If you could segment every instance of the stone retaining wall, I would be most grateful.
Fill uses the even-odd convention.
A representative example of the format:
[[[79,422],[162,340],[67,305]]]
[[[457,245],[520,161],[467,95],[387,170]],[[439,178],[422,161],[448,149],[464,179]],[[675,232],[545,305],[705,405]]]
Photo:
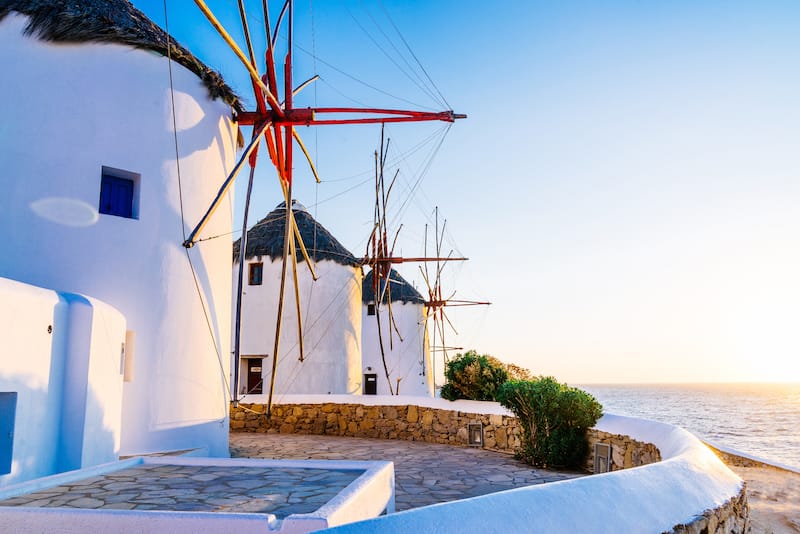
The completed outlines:
[[[635,440],[629,436],[618,434],[613,434],[592,428],[588,432],[590,451],[585,470],[592,472],[594,468],[594,451],[596,443],[611,444],[611,470],[615,471],[650,464],[661,460],[660,452],[655,445]]]
[[[230,422],[232,432],[257,432],[328,435],[405,440],[464,446],[468,445],[467,424],[482,423],[485,449],[512,454],[520,445],[521,428],[516,418],[512,416],[479,414],[410,405],[396,406],[367,406],[355,404],[324,403],[320,404],[286,404],[274,406],[270,420],[265,415],[266,407],[262,404],[240,404],[238,408],[231,407]],[[594,443],[601,442],[611,444],[612,456],[611,470],[618,470],[660,461],[659,451],[654,445],[637,441],[629,437],[590,429],[589,434],[590,454],[586,466],[587,471],[593,471]]]
[[[716,509],[708,510],[688,524],[678,525],[672,529],[672,533],[679,534],[743,534],[750,531],[749,512],[749,507],[746,496],[746,488],[744,484],[739,494]]]

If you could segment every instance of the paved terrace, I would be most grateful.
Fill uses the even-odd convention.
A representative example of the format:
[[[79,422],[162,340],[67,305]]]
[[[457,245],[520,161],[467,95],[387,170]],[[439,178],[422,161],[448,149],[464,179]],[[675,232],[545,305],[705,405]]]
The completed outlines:
[[[143,465],[88,478],[1,501],[0,506],[50,507],[96,509],[272,513],[280,520],[289,515],[313,512],[326,503],[362,473],[358,471],[282,468],[212,466]]]
[[[534,469],[509,455],[480,449],[408,441],[293,434],[231,433],[230,438],[231,455],[235,457],[281,459],[385,460],[394,461],[397,511],[487,494],[518,487],[558,481],[583,476],[578,473],[549,471]]]
[[[314,512],[361,474],[357,471],[324,469],[167,465],[140,465],[3,500],[0,506],[53,507],[97,509],[273,513],[279,520],[291,514]],[[289,434],[233,433],[230,438],[232,456],[240,458],[342,460],[389,460],[395,463],[396,507],[398,511],[500,491],[512,488],[573,478],[581,474],[538,470],[517,461],[510,455],[478,449],[407,441]]]

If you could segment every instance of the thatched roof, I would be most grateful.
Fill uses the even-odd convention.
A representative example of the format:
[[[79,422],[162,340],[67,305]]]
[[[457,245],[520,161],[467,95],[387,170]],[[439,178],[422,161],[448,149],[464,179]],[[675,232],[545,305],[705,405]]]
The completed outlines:
[[[341,243],[312,217],[301,204],[293,200],[293,209],[298,228],[309,255],[314,262],[325,260],[332,261],[343,265],[356,267],[361,265],[360,261],[353,256]],[[257,256],[266,256],[274,260],[282,258],[284,245],[285,229],[285,202],[282,202],[264,218],[248,230],[247,235],[246,258],[250,259]],[[234,262],[239,262],[240,239],[233,243],[233,256]],[[299,245],[296,249],[296,256],[299,261],[304,261]]]
[[[206,86],[212,98],[219,98],[241,112],[239,99],[218,73],[209,68],[167,34],[127,0],[0,0],[0,22],[12,11],[28,16],[30,20],[25,30],[25,35],[34,35],[41,40],[66,43],[83,43],[88,42],[120,44],[152,51],[167,57],[167,41],[171,44],[170,52],[172,59],[197,75]]]
[[[391,269],[389,277],[392,302],[415,303],[424,303],[425,301],[421,294],[396,271]],[[373,289],[373,272],[371,269],[362,282],[362,303],[373,303],[375,300]],[[383,305],[389,300],[388,291],[384,294]]]

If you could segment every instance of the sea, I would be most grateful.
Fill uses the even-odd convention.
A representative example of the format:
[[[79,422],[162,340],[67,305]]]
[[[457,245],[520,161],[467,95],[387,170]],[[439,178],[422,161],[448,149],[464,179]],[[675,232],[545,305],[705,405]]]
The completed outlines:
[[[706,441],[754,457],[800,470],[800,383],[788,384],[744,383],[728,384],[594,384],[577,386],[593,395],[603,406],[604,412],[650,419],[680,426]]]

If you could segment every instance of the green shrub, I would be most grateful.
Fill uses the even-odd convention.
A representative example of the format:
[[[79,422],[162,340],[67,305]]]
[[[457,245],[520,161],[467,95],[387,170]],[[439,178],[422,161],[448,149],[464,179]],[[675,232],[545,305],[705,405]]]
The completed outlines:
[[[582,468],[588,453],[588,444],[586,432],[602,416],[602,407],[596,399],[586,392],[560,383],[552,377],[542,377],[533,380],[505,382],[499,390],[497,397],[503,406],[507,407],[516,415],[523,429],[523,438],[521,447],[517,454],[518,458],[537,467],[555,467]]]
[[[457,354],[456,357],[447,362],[445,368],[445,375],[446,381],[441,390],[441,397],[448,400],[467,399],[471,400],[492,401],[496,400],[497,391],[502,384],[507,381],[508,375],[501,362],[490,356],[477,354],[473,349],[463,354]]]

